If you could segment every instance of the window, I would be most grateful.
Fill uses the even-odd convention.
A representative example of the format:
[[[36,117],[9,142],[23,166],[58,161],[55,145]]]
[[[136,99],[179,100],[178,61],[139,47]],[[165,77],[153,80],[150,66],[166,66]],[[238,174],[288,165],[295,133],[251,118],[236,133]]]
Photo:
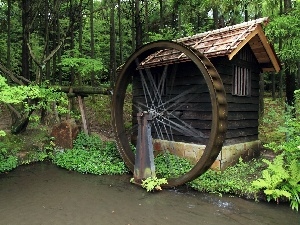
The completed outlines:
[[[233,80],[232,93],[233,95],[242,96],[250,96],[251,94],[251,73],[250,69],[242,67],[236,66],[234,66],[234,73]]]

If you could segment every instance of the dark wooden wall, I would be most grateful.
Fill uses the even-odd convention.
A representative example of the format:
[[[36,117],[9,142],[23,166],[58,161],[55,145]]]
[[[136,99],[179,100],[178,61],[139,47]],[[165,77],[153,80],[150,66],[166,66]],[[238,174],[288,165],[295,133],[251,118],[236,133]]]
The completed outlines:
[[[230,62],[227,56],[223,57],[214,58],[210,59],[218,71],[222,79],[225,88],[228,105],[228,129],[226,134],[226,138],[225,145],[240,143],[256,140],[258,140],[259,101],[259,75],[261,71],[260,67],[256,59],[249,46],[247,44]],[[238,66],[249,68],[251,72],[251,96],[236,96],[232,95],[233,70],[235,65]],[[249,57],[245,57],[246,54]]]
[[[230,62],[227,56],[223,57],[218,57],[210,59],[218,71],[221,77],[225,87],[228,104],[228,132],[227,130],[225,145],[239,143],[256,140],[258,139],[258,115],[259,93],[259,78],[260,68],[249,46],[246,45]],[[168,66],[168,76],[163,96],[164,100],[169,99],[187,90],[192,87],[196,87],[196,91],[188,96],[196,95],[196,97],[190,101],[181,103],[177,109],[176,107],[176,112],[181,120],[189,124],[195,128],[201,130],[202,133],[206,135],[206,138],[191,138],[175,130],[172,130],[174,141],[184,141],[202,144],[206,144],[209,137],[211,126],[211,102],[209,92],[206,84],[201,74],[194,64],[190,62],[176,64],[172,64]],[[234,66],[240,66],[250,68],[251,72],[251,96],[232,96],[232,83]],[[140,74],[138,71],[133,80],[133,104],[137,106],[139,101],[145,104],[145,99],[140,78]],[[161,76],[164,66],[160,66],[155,68],[151,68],[151,73],[157,80]],[[133,107],[133,122],[136,124],[137,107]],[[175,73],[176,75],[175,79],[172,78]],[[147,72],[143,71],[144,75]]]

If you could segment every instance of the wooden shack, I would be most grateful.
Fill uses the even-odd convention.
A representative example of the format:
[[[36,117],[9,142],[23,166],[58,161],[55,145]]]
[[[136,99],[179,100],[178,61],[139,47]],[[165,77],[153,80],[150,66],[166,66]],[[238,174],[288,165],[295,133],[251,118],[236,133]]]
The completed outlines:
[[[223,148],[214,166],[223,169],[234,162],[241,156],[252,157],[259,153],[260,145],[258,138],[259,105],[260,89],[260,74],[263,72],[278,72],[280,69],[280,63],[272,47],[268,41],[262,27],[268,23],[267,17],[259,19],[187,37],[176,40],[204,54],[214,65],[221,77],[225,88],[228,105],[228,127]],[[187,124],[193,124],[193,127],[199,128],[204,135],[208,133],[210,129],[211,114],[209,100],[209,95],[207,89],[203,84],[203,80],[195,73],[199,73],[189,60],[185,56],[179,52],[170,53],[166,54],[161,51],[147,58],[143,63],[144,68],[151,68],[154,79],[156,75],[161,76],[168,65],[169,74],[176,70],[176,74],[182,74],[182,79],[177,79],[178,84],[175,85],[178,93],[184,92],[186,87],[196,83],[202,87],[202,97],[193,100],[180,109],[176,109],[180,117]],[[197,141],[187,140],[186,135],[178,134],[174,133],[174,142],[186,143],[180,147],[183,151],[182,155],[198,158],[200,149],[206,144],[205,136]],[[141,87],[141,82],[138,78],[133,84],[133,101],[136,102],[140,101]],[[159,149],[163,145],[160,141],[159,145],[154,143],[154,147]],[[165,84],[165,88],[168,89],[168,84]]]

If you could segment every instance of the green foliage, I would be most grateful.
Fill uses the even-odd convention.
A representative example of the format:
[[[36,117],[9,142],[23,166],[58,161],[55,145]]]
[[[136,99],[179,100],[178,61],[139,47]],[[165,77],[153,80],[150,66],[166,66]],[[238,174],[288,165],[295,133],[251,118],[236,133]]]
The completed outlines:
[[[300,101],[299,89],[295,93],[295,107],[287,107],[283,117],[283,123],[277,129],[277,131],[285,135],[286,139],[280,143],[272,142],[265,144],[265,147],[270,149],[279,154],[272,162],[265,160],[268,166],[268,168],[263,171],[261,178],[253,182],[253,186],[258,190],[263,190],[269,200],[273,199],[277,201],[282,197],[286,197],[290,200],[292,209],[298,210],[300,202],[299,198],[300,192],[300,143],[300,122],[298,113],[300,109],[299,99]]]
[[[143,180],[141,185],[143,185],[141,186],[147,190],[147,192],[157,190],[162,190],[161,187],[162,184],[166,184],[168,183],[166,179],[166,178],[149,177],[147,179]]]
[[[6,135],[5,131],[1,130],[0,131],[0,138],[2,135],[2,137],[6,136]]]
[[[300,203],[299,197],[300,191],[300,165],[298,160],[294,159],[287,165],[284,159],[284,154],[279,154],[272,163],[268,160],[263,160],[269,167],[262,172],[262,177],[252,182],[253,187],[258,190],[263,190],[267,197],[268,202],[272,199],[276,200],[278,202],[281,197],[287,198],[291,201],[291,205],[292,209],[296,209],[297,211]]]
[[[0,173],[6,172],[11,170],[17,167],[18,163],[18,158],[13,154],[9,153],[7,149],[2,147],[0,144]]]
[[[102,142],[98,136],[94,135],[89,136],[83,133],[80,133],[74,143],[73,149],[69,150],[62,151],[58,151],[54,154],[53,159],[53,163],[69,170],[73,170],[82,173],[88,173],[101,175],[104,174],[123,174],[128,172],[127,168],[125,164],[120,157],[114,142]]]
[[[11,170],[17,167],[18,163],[18,159],[16,155],[20,148],[20,145],[16,137],[17,136],[4,135],[6,136],[0,136],[0,173],[6,172]]]
[[[33,151],[29,152],[25,159],[22,159],[20,163],[21,164],[29,164],[35,162],[41,162],[50,158],[51,158],[51,152],[47,152],[46,149],[40,149],[42,150]]]
[[[104,71],[107,72],[101,60],[97,59],[86,58],[78,57],[79,58],[74,57],[64,56],[61,61],[60,66],[62,66],[62,70],[65,72],[67,72],[71,69],[69,68],[74,68],[76,72],[78,72],[81,76],[83,78],[87,77],[93,72],[99,73]],[[98,78],[102,78],[104,77],[100,77]]]
[[[298,50],[300,46],[300,30],[299,26],[300,20],[300,5],[296,4],[294,8],[288,13],[276,17],[272,19],[270,23],[266,28],[266,33],[270,40],[275,43],[280,39],[284,41],[281,49],[279,49],[278,41],[275,46],[276,50],[279,54],[280,59],[285,62],[287,67],[293,71],[297,70],[297,63],[300,57],[300,54]]]
[[[233,194],[245,196],[252,196],[255,194],[255,190],[249,185],[251,181],[257,178],[257,176],[260,176],[260,172],[263,165],[261,161],[255,159],[248,163],[244,162],[241,158],[236,165],[228,167],[225,171],[217,171],[209,169],[202,175],[196,179],[190,182],[189,185],[196,190],[203,192],[216,193],[223,194],[227,193],[228,194]]]
[[[9,86],[6,79],[0,75],[0,102],[15,104],[23,103],[26,111],[34,109],[39,109],[43,108],[46,109],[50,109],[48,102],[52,102],[55,101],[61,104],[66,104],[67,100],[66,96],[63,92],[56,91],[56,89],[51,87],[47,87],[47,83],[41,86],[35,84],[31,84],[27,86]],[[34,100],[38,100],[36,104],[29,105],[25,100],[29,99]]]
[[[170,178],[173,177],[178,177],[184,174],[189,171],[192,167],[191,163],[186,159],[172,154],[168,152],[167,152],[157,155],[154,160],[155,164],[156,174],[160,177]]]

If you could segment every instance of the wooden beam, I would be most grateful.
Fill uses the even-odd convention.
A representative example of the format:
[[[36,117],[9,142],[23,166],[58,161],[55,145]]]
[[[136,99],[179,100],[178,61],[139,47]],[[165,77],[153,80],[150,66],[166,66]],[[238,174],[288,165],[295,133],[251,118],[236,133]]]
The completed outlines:
[[[279,63],[274,52],[269,43],[266,37],[263,32],[262,28],[261,27],[258,33],[259,36],[261,40],[263,45],[264,45],[266,52],[267,52],[270,59],[276,72],[279,72],[281,68],[280,67]]]
[[[250,34],[247,37],[247,38],[242,41],[228,56],[229,60],[230,60],[253,38],[254,38],[257,34],[263,46],[264,50],[267,54],[269,59],[271,62],[275,71],[278,72],[280,71],[280,66],[275,54],[268,41],[262,29],[261,25],[258,25],[256,29]],[[254,49],[258,49],[260,47],[257,45],[255,45]],[[267,69],[268,71],[272,68],[263,68],[263,70]]]
[[[73,93],[77,95],[84,95],[97,94],[108,95],[112,95],[112,91],[113,90],[109,89],[109,86],[104,85],[102,86],[97,87],[85,86],[59,86],[53,87],[58,91],[59,91],[71,94]]]
[[[258,32],[256,28],[255,30],[250,33],[237,47],[237,48],[234,49],[228,56],[229,60],[232,60],[233,57],[248,43],[254,36],[258,34]]]

